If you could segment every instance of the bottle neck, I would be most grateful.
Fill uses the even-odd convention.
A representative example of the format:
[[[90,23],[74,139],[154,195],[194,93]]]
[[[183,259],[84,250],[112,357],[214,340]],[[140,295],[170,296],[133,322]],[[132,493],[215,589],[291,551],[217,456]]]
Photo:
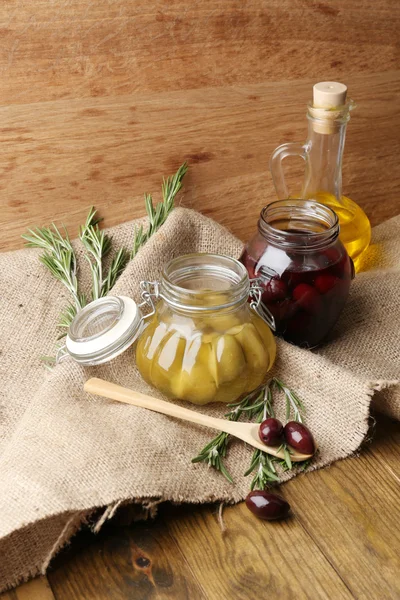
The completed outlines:
[[[302,197],[311,199],[322,200],[325,195],[334,196],[336,200],[340,202],[342,194],[342,162],[347,122],[337,123],[327,131],[320,127],[316,123],[314,119],[309,117],[308,137],[306,147],[306,170]]]
[[[347,123],[350,117],[350,111],[356,106],[350,99],[345,105],[334,110],[321,108],[316,108],[309,104],[307,116],[308,120],[308,138],[305,146],[306,156],[306,170],[304,183],[302,197],[324,202],[328,197],[334,197],[340,204],[342,195],[342,163]]]

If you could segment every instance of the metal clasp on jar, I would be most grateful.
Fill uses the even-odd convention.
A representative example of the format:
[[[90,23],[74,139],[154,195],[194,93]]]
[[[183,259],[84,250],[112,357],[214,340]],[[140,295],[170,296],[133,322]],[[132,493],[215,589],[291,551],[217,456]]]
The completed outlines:
[[[250,299],[250,306],[268,325],[273,331],[276,331],[276,325],[274,317],[267,307],[263,304],[262,299],[263,288],[260,284],[260,278],[250,279],[250,291],[249,295]]]
[[[148,318],[155,314],[155,303],[160,297],[160,285],[158,281],[148,282],[150,281],[141,281],[140,284],[141,291],[141,295],[143,302],[137,306],[140,309],[146,307],[150,307],[150,312],[149,312],[142,316],[143,321]]]

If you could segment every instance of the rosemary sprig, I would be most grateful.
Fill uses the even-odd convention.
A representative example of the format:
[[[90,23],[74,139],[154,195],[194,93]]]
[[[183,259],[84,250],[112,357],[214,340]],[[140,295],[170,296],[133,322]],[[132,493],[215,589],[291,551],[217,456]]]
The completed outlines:
[[[277,474],[275,466],[275,460],[265,453],[260,450],[256,449],[253,453],[249,469],[245,472],[244,476],[248,476],[255,470],[255,475],[250,485],[250,490],[259,489],[264,490],[268,484],[274,484],[279,483],[279,477]]]
[[[221,472],[229,482],[233,484],[234,482],[230,474],[226,468],[222,459],[226,457],[228,447],[231,437],[230,433],[220,432],[217,436],[210,441],[191,462],[193,463],[204,462],[210,467],[212,467]],[[248,405],[255,393],[253,391],[240,402],[236,404],[228,405],[234,408],[225,415],[229,421],[237,421],[243,412],[248,410]]]
[[[284,455],[284,458],[280,460],[276,458],[276,460],[280,465],[284,471],[291,470],[293,467],[293,465],[290,454],[290,450],[286,442],[283,442],[280,447],[279,445],[278,451],[283,451]]]
[[[100,295],[103,296],[107,295],[114,286],[121,273],[122,273],[130,259],[129,251],[125,248],[121,248],[114,257],[110,266],[106,278],[102,282],[101,292]]]
[[[99,220],[96,219],[96,210],[91,206],[85,224],[80,229],[79,237],[86,251],[85,257],[88,262],[91,271],[92,279],[92,301],[101,297],[103,284],[103,260],[109,253],[111,249],[111,239],[104,231],[99,229]]]
[[[272,457],[260,450],[256,449],[253,453],[249,469],[245,472],[244,476],[247,476],[256,471],[250,485],[250,489],[264,489],[269,485],[273,485],[280,482],[276,470],[275,465],[278,459]],[[275,417],[273,406],[272,390],[274,385],[276,385],[276,378],[272,378],[265,386],[262,391],[262,402],[255,416],[255,420],[260,423],[270,417]],[[286,460],[286,452],[285,457]]]
[[[245,477],[255,470],[255,475],[251,483],[251,491],[255,488],[263,489],[280,481],[276,473],[275,465],[278,463],[283,471],[293,470],[290,447],[284,441],[277,451],[283,450],[284,458],[282,459],[271,457],[258,450],[254,451],[250,467],[245,474]],[[305,412],[304,406],[302,402],[295,392],[283,384],[278,378],[274,377],[271,381],[266,398],[262,419],[258,416],[258,422],[274,416],[272,405],[272,388],[273,386],[284,393],[286,405],[286,421],[290,420],[293,412],[293,419],[302,423],[302,417]]]
[[[110,266],[106,275],[103,274],[104,269],[103,260],[109,253],[111,249],[111,237],[106,234],[103,230],[100,230],[98,225],[99,221],[96,217],[96,211],[93,206],[89,212],[85,225],[80,228],[80,239],[86,250],[86,258],[90,266],[92,277],[92,300],[95,300],[108,294],[116,282],[129,260],[129,253],[127,249],[121,248],[113,258]]]
[[[227,405],[231,409],[224,416],[230,420],[238,421],[244,415],[247,421],[254,421],[260,423],[267,418],[275,416],[273,405],[273,388],[284,392],[286,404],[286,419],[290,420],[293,413],[295,420],[302,422],[302,416],[305,411],[304,406],[297,394],[287,387],[275,376],[238,402]],[[293,469],[289,446],[284,442],[278,450],[283,450],[284,455],[283,459],[273,457],[257,449],[253,453],[249,467],[244,476],[255,473],[250,485],[251,489],[264,489],[269,486],[279,484],[279,476],[276,469],[277,464],[285,471]],[[198,455],[191,462],[204,462],[218,470],[232,483],[233,481],[222,460],[226,457],[230,438],[229,434],[221,432],[202,449]],[[309,460],[305,466],[301,463],[302,470],[308,466]]]
[[[149,219],[149,227],[145,233],[142,225],[135,229],[133,244],[130,257],[132,259],[137,253],[140,247],[144,245],[148,240],[161,226],[166,220],[168,216],[174,207],[174,203],[175,197],[181,188],[183,178],[187,171],[188,166],[185,161],[179,168],[175,174],[163,180],[162,189],[163,200],[154,207],[151,194],[144,194],[146,211]]]
[[[59,319],[57,325],[62,331],[61,335],[57,338],[59,339],[63,338],[66,334],[66,332],[72,322],[78,311],[77,306],[71,302],[70,302],[60,314]],[[80,306],[83,307],[85,306],[87,302],[85,294],[80,294]]]
[[[78,289],[77,268],[76,256],[65,227],[64,226],[65,238],[61,233],[54,223],[49,227],[29,229],[27,234],[21,235],[28,247],[36,247],[45,251],[39,258],[40,262],[49,270],[51,274],[65,286],[72,296],[74,305],[77,310],[82,307],[83,298]]]
[[[205,462],[210,466],[221,472],[229,482],[233,484],[234,482],[230,474],[224,464],[222,459],[226,457],[230,435],[224,432],[221,432],[206,445],[196,457],[192,459],[191,463]]]

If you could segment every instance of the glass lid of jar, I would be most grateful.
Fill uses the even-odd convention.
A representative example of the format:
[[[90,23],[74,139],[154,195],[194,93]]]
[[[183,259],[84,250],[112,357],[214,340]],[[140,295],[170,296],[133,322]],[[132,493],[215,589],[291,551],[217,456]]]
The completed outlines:
[[[82,364],[91,365],[103,363],[117,356],[126,350],[137,338],[142,328],[143,319],[140,309],[133,299],[123,296],[110,296],[93,301],[78,312],[69,329],[66,339],[65,350],[73,359]]]
[[[95,300],[87,305],[77,313],[69,328],[65,343],[59,350],[57,354],[57,362],[61,362],[65,358],[69,356],[82,365],[97,365],[107,362],[123,353],[136,341],[142,331],[145,320],[154,314],[155,310],[153,299],[158,297],[158,283],[141,282],[143,302],[138,305],[133,299],[126,296],[109,296]],[[144,315],[142,311],[145,306],[151,311]]]

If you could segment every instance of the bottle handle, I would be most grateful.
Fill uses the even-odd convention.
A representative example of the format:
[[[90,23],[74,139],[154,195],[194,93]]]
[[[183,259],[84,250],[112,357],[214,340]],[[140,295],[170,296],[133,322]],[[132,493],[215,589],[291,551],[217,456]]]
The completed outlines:
[[[289,194],[284,175],[282,163],[283,159],[289,156],[299,156],[306,162],[307,147],[298,142],[289,142],[291,143],[286,143],[279,146],[275,149],[271,156],[270,163],[270,169],[273,181],[278,198],[279,199],[285,199],[289,197]]]

